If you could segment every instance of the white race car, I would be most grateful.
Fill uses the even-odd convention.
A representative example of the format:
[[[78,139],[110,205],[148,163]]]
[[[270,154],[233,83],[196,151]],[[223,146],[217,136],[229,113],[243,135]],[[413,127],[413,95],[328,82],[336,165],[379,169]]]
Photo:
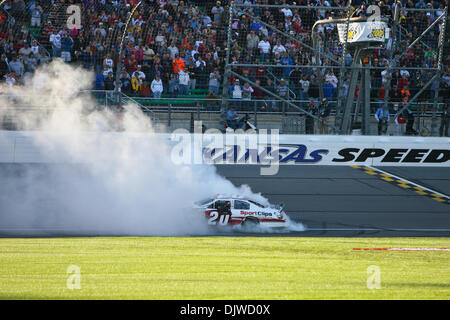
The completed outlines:
[[[288,217],[283,211],[283,205],[278,206],[267,204],[263,204],[246,197],[219,195],[195,203],[196,208],[201,210],[207,220],[208,225],[213,226],[238,226],[246,228],[258,227],[271,228],[285,228],[289,226],[290,222]],[[221,208],[225,207],[228,201],[229,202],[231,214],[223,214]]]

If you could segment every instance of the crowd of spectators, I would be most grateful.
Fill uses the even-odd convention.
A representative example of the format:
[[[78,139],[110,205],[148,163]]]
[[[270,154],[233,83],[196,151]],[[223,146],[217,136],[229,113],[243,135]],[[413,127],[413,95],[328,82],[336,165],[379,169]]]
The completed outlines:
[[[118,71],[120,42],[126,22],[138,0],[8,0],[3,6],[0,17],[0,78],[10,86],[18,85],[40,65],[58,57],[69,63],[79,65],[95,73],[93,88],[97,90],[114,90],[116,74],[120,74],[120,90],[126,94],[144,97],[185,97],[194,92],[199,92],[209,99],[221,97],[223,88],[228,34],[228,11],[231,1],[145,0],[132,16],[123,44],[124,50],[122,69]],[[320,50],[323,54],[318,63],[332,68],[315,68],[317,56],[310,50],[294,40],[299,39],[308,46],[312,46],[311,29],[316,20],[344,16],[346,11],[332,8],[346,6],[345,0],[235,0],[236,4],[259,4],[263,6],[235,7],[231,28],[232,38],[229,60],[233,64],[258,64],[258,66],[232,67],[242,78],[229,77],[227,86],[229,97],[235,99],[237,109],[253,108],[249,101],[254,100],[259,110],[278,111],[286,105],[264,101],[272,98],[267,91],[288,99],[302,100],[301,104],[306,107],[309,101],[319,99],[319,71],[324,79],[322,86],[324,97],[331,101],[348,93],[350,73],[345,74],[343,83],[339,84],[339,68],[343,49],[337,38],[336,24],[326,24],[316,29],[322,40]],[[401,0],[399,39],[396,43],[387,42],[383,49],[374,50],[370,58],[373,67],[379,67],[371,71],[372,100],[379,103],[384,99],[388,59],[390,49],[397,55],[405,48],[443,12],[446,0]],[[438,24],[397,62],[391,83],[390,93],[391,101],[402,103],[417,92],[435,74],[428,69],[437,67],[437,37],[442,24]],[[378,5],[383,17],[392,18],[394,0],[384,2],[352,0],[352,16],[367,16],[367,5]],[[444,72],[440,87],[447,91],[450,84],[449,55],[444,56]],[[440,83],[436,81],[420,97],[425,102],[434,96],[433,89]],[[270,4],[311,6],[307,9],[263,7]],[[67,9],[72,5],[79,5],[81,23],[77,26],[75,12]],[[408,8],[434,8],[438,11],[408,11]],[[353,56],[348,52],[344,58],[346,66],[352,64]],[[407,67],[420,67],[420,70],[401,69]],[[316,5],[331,9],[313,9]],[[265,25],[270,25],[281,31],[277,32]],[[440,94],[446,96],[449,91]]]

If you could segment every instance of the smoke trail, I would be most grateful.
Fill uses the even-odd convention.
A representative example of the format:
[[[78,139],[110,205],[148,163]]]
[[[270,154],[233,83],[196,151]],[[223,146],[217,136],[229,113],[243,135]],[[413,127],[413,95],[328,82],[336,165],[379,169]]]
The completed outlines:
[[[194,201],[208,197],[215,193],[242,194],[264,200],[261,196],[253,195],[248,185],[237,188],[230,182],[217,174],[213,166],[187,166],[175,165],[170,159],[170,146],[155,131],[150,120],[134,105],[126,105],[121,121],[117,120],[117,114],[108,109],[96,109],[97,102],[80,92],[91,87],[93,75],[80,68],[74,68],[60,61],[56,61],[38,70],[32,78],[27,79],[24,87],[0,86],[0,117],[11,116],[20,130],[39,130],[39,134],[34,134],[33,142],[47,162],[61,163],[58,165],[37,165],[7,166],[1,168],[0,205],[0,228],[31,228],[34,234],[39,234],[40,230],[62,230],[70,234],[133,235],[182,235],[206,233],[204,221],[198,218],[191,208]],[[118,129],[122,132],[112,132]]]

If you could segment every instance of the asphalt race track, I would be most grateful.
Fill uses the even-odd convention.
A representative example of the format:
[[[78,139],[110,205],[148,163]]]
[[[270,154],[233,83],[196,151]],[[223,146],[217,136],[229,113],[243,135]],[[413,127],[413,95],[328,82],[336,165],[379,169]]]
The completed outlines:
[[[442,203],[430,197],[399,186],[384,180],[378,175],[371,175],[358,168],[339,166],[280,166],[277,175],[261,175],[259,165],[222,165],[217,167],[218,173],[232,181],[236,185],[248,184],[254,192],[260,192],[273,204],[284,203],[286,213],[294,220],[307,226],[307,231],[271,234],[265,233],[237,234],[243,236],[249,235],[262,236],[383,236],[389,237],[398,236],[450,236],[450,200]],[[446,196],[450,195],[450,168],[382,167],[384,171]],[[12,174],[19,179],[24,171],[23,165],[0,164],[0,179]],[[23,231],[17,234],[10,230],[5,232],[0,225],[0,236],[34,236]],[[79,234],[52,232],[47,236],[71,236]],[[41,168],[38,171],[45,175],[47,165],[35,165],[30,166]],[[7,193],[0,182],[0,193]],[[227,237],[236,233],[225,233]],[[82,234],[96,236],[101,234]],[[25,187],[27,182],[23,181]]]
[[[281,166],[277,175],[271,176],[261,176],[259,167],[255,165],[239,166],[223,165],[217,167],[219,173],[232,181],[235,185],[248,184],[254,192],[260,192],[273,203],[284,203],[286,212],[293,220],[300,221],[307,226],[308,231],[300,232],[292,232],[286,235],[295,236],[450,236],[450,205],[442,203],[408,189],[404,189],[360,170],[350,167],[326,166]],[[450,195],[450,168],[382,167],[382,170],[446,195]]]

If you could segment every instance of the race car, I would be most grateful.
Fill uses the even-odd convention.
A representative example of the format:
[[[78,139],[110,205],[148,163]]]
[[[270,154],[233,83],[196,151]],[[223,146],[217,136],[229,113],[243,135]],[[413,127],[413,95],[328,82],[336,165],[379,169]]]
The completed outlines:
[[[283,205],[278,206],[269,204],[263,204],[254,200],[245,197],[221,195],[215,195],[215,196],[196,203],[195,207],[203,212],[209,226],[215,226],[219,227],[228,226],[238,226],[241,228],[252,228],[256,227],[271,228],[285,228],[289,226],[290,222],[288,217],[283,211]]]

